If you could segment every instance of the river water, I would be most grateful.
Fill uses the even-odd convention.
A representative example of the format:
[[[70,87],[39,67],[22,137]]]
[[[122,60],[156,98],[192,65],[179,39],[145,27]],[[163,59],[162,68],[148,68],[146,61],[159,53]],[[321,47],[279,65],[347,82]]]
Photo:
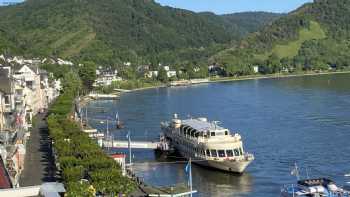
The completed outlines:
[[[178,113],[182,118],[203,116],[213,120],[219,120],[223,126],[233,131],[239,131],[243,138],[245,146],[245,150],[255,155],[255,160],[243,175],[235,175],[203,168],[193,165],[193,187],[200,192],[194,196],[271,197],[278,197],[282,185],[295,182],[296,178],[290,175],[291,168],[296,161],[300,165],[302,176],[316,177],[321,176],[331,177],[341,185],[345,185],[348,181],[344,175],[350,172],[350,74],[331,75],[315,76],[275,79],[251,80],[247,81],[204,84],[193,86],[152,89],[124,94],[119,101],[97,101],[90,103],[88,113],[92,125],[103,131],[107,126],[94,119],[114,118],[114,114],[118,111],[121,119],[126,123],[126,128],[121,131],[112,130],[113,135],[117,138],[125,140],[127,131],[131,130],[133,140],[156,140],[160,131],[160,122],[169,120],[174,113]],[[158,163],[153,152],[149,150],[134,150],[133,155],[137,174],[144,177],[146,182],[160,186],[170,185],[187,182],[184,163]]]

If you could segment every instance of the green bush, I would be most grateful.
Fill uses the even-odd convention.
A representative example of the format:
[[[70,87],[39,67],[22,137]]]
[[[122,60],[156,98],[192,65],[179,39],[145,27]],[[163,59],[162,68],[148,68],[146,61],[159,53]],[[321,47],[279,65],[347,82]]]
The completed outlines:
[[[78,124],[69,118],[70,115],[73,108],[73,100],[75,99],[76,93],[81,86],[81,82],[75,78],[76,74],[74,73],[68,73],[64,75],[66,81],[62,95],[58,98],[51,108],[48,123],[49,131],[54,143],[54,147],[58,155],[58,159],[62,172],[62,176],[67,189],[67,196],[92,196],[90,185],[86,185],[86,183],[80,183],[81,179],[87,179],[94,189],[108,195],[121,193],[126,194],[130,193],[135,188],[135,184],[127,178],[122,176],[120,166],[111,158],[106,155],[100,148],[95,141],[91,140],[88,135],[82,132]]]

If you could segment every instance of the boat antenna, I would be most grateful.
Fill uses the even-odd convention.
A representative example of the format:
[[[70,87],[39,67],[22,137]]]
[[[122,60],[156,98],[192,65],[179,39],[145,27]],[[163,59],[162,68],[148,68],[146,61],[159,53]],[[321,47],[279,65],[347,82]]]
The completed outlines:
[[[217,129],[217,125],[221,122],[218,121],[213,121],[215,127],[215,131]]]

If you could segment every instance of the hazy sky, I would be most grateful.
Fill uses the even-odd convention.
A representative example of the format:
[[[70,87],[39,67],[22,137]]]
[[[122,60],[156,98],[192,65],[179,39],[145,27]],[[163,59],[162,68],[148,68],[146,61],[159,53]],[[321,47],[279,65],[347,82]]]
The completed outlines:
[[[0,0],[0,5],[3,5],[9,3],[16,2],[20,2],[24,0]]]
[[[198,12],[203,11],[209,11],[214,12],[218,14],[232,13],[236,12],[249,11],[258,11],[281,12],[288,12],[293,10],[297,8],[303,4],[307,2],[312,2],[312,0],[155,0],[163,5],[168,5],[172,7],[181,8],[191,10]]]
[[[218,14],[230,13],[246,11],[259,11],[282,12],[288,12],[293,10],[297,8],[303,4],[307,2],[312,2],[312,0],[154,0],[164,5],[170,5],[168,6],[192,10],[197,12],[204,11],[209,11],[214,12]],[[19,2],[23,0],[0,0],[0,6],[5,2]]]

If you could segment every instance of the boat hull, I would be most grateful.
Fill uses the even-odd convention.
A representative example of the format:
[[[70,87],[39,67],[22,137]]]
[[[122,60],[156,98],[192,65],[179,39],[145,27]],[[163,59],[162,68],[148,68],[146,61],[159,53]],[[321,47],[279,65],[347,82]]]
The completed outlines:
[[[245,160],[222,160],[224,161],[216,160],[204,160],[203,158],[197,157],[196,156],[189,153],[186,154],[185,149],[184,149],[180,146],[176,146],[175,148],[177,153],[184,157],[188,159],[191,157],[194,163],[201,166],[210,168],[222,171],[233,173],[242,174],[248,166],[253,160],[254,159],[250,160],[249,159]]]
[[[228,172],[241,174],[244,173],[245,170],[252,161],[251,160],[243,161],[219,161],[207,160],[205,161],[200,161],[198,162],[194,161],[194,163],[195,163],[202,166],[215,169],[222,171]]]

